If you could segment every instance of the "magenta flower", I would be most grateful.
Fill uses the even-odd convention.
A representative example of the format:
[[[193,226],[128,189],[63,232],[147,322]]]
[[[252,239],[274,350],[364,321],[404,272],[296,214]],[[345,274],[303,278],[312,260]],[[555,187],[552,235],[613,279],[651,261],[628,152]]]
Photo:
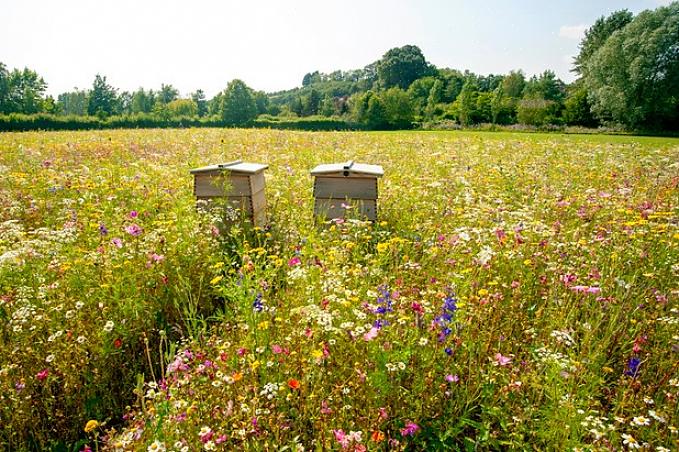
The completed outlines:
[[[301,261],[299,257],[295,256],[296,257],[291,258],[288,262],[289,267],[293,267],[301,264]]]
[[[137,218],[138,214],[139,213],[135,210],[131,210],[133,211],[130,211],[129,216],[131,218]]]
[[[125,231],[129,234],[133,236],[138,236],[142,233],[142,229],[137,224],[133,224],[126,227],[125,226]]]
[[[43,381],[48,377],[49,373],[49,369],[45,368],[36,374],[36,377],[39,381]]]
[[[449,374],[445,376],[445,380],[448,382],[452,383],[456,383],[459,382],[459,377],[460,376],[456,375]]]
[[[405,427],[400,430],[402,436],[413,436],[420,428],[418,425],[410,421],[406,423]]]

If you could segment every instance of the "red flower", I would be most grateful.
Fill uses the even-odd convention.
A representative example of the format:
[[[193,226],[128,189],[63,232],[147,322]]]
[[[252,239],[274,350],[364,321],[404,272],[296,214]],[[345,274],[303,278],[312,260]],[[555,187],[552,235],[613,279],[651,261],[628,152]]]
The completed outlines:
[[[120,348],[122,345],[122,340],[119,338],[118,338],[114,340],[113,344],[115,348]]]
[[[44,381],[47,377],[49,374],[49,369],[45,368],[36,374],[36,378],[40,381]]]
[[[288,385],[290,389],[297,390],[299,390],[300,386],[300,384],[298,380],[294,379],[289,379],[288,381]]]

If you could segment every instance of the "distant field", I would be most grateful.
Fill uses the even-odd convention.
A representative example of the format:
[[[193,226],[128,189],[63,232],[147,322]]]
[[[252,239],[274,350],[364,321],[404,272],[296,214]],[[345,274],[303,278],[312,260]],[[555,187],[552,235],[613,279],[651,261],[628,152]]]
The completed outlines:
[[[104,445],[113,449],[181,450],[214,449],[278,450],[282,446],[340,450],[604,449],[643,446],[658,450],[676,450],[679,424],[679,139],[625,136],[454,132],[302,132],[220,129],[0,133],[0,420],[0,447],[19,450]],[[264,231],[241,226],[220,239],[209,217],[195,210],[190,168],[236,159],[270,164],[266,173],[269,225]],[[349,160],[382,165],[386,173],[379,183],[379,220],[374,224],[357,221],[325,226],[314,220],[311,170],[316,164]]]

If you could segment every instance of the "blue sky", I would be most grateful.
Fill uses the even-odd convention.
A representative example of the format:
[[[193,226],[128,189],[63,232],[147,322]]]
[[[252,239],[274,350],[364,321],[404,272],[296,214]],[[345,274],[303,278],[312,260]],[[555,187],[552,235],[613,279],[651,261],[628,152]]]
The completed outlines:
[[[635,13],[670,3],[666,0],[619,1],[615,0],[499,1],[431,0],[409,1],[390,0],[299,1],[117,0],[0,0],[3,20],[0,30],[0,61],[10,68],[28,66],[47,79],[49,93],[55,95],[74,87],[90,88],[96,72],[107,76],[109,83],[121,90],[134,90],[140,87],[157,89],[161,83],[171,83],[185,95],[201,87],[210,97],[223,89],[229,80],[239,77],[256,90],[274,91],[299,86],[305,73],[315,70],[326,72],[359,68],[378,59],[390,48],[407,44],[418,44],[429,61],[439,67],[466,69],[479,73],[505,73],[512,69],[523,69],[529,76],[552,68],[564,81],[572,81],[571,61],[583,32],[600,16],[625,8]]]

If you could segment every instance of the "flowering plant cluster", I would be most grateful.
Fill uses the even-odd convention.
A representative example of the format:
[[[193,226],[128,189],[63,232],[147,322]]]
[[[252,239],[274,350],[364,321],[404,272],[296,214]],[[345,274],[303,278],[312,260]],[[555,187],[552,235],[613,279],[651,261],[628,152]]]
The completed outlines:
[[[0,446],[12,450],[63,448],[82,450],[414,450],[481,449],[613,450],[627,449],[672,450],[677,448],[679,248],[678,147],[674,140],[654,138],[463,133],[336,134],[204,129],[0,135],[0,407]],[[266,182],[269,224],[265,229],[224,221],[233,211],[195,209],[187,168],[239,157],[244,148],[250,160],[270,163]],[[377,154],[387,173],[380,183],[379,221],[373,224],[351,216],[326,223],[314,218],[307,169],[317,163],[352,159],[374,161]]]

